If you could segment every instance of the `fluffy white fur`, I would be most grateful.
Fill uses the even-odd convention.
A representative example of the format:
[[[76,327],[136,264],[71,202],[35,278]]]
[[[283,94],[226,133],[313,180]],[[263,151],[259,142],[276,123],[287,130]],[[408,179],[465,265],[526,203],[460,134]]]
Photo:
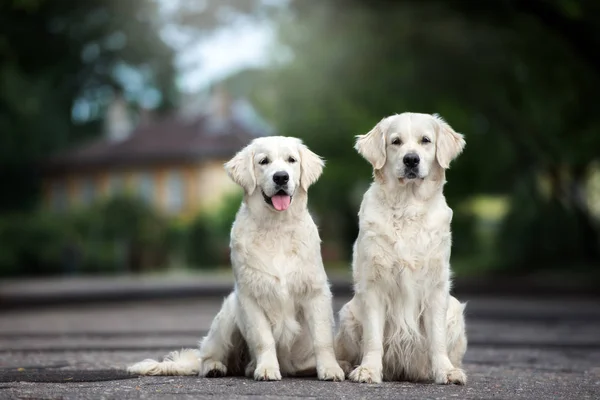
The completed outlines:
[[[231,231],[231,258],[235,279],[235,291],[226,298],[207,335],[200,343],[199,350],[186,350],[171,353],[162,361],[146,360],[129,367],[129,372],[146,375],[183,375],[218,376],[244,374],[257,380],[280,380],[283,375],[317,374],[319,379],[342,381],[345,374],[336,361],[333,348],[333,315],[330,290],[321,257],[319,232],[307,209],[307,190],[321,175],[325,163],[298,139],[287,137],[257,138],[224,166],[231,178],[244,189],[245,195]],[[274,173],[286,171],[290,178],[283,188],[292,198],[289,207],[284,211],[277,211],[267,200],[283,189],[273,179]]]
[[[451,280],[450,262],[451,240],[450,224],[453,211],[447,206],[442,190],[445,183],[445,170],[465,145],[465,140],[437,115],[405,113],[384,118],[370,133],[357,137],[356,148],[374,167],[374,181],[364,196],[359,214],[359,234],[354,246],[353,269],[355,296],[340,310],[340,329],[335,340],[336,356],[352,381],[374,383],[384,380],[433,381],[439,384],[466,384],[466,375],[460,367],[467,345],[463,312],[465,306],[449,295]],[[419,158],[418,166],[408,167],[406,156]]]

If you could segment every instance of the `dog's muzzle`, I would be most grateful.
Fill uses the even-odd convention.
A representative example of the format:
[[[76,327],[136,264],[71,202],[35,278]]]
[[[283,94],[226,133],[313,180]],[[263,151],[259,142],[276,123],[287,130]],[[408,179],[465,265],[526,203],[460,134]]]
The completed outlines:
[[[288,194],[286,190],[282,188],[277,191],[274,195],[270,196],[266,195],[264,191],[262,191],[263,198],[266,203],[278,211],[284,211],[288,209],[290,205],[292,200],[292,195]]]
[[[405,168],[404,174],[404,178],[406,179],[410,179],[410,180],[419,178],[419,171],[418,167],[414,168]]]
[[[414,153],[407,153],[403,159],[403,163],[405,167],[404,172],[404,177],[407,179],[415,179],[419,177],[419,170],[420,158],[418,154]]]

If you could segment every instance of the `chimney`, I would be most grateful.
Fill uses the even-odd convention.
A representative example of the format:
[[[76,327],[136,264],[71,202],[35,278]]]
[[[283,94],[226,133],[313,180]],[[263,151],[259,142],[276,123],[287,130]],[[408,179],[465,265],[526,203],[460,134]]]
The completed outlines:
[[[130,135],[133,129],[132,123],[127,106],[127,104],[123,96],[122,91],[116,90],[114,98],[107,108],[105,119],[105,135],[112,141],[119,141],[127,139]]]
[[[146,126],[151,124],[154,120],[154,115],[153,110],[145,107],[141,107],[139,111],[139,113],[138,120],[139,118],[138,124],[141,126]]]
[[[224,87],[220,84],[214,87],[213,92],[211,98],[210,110],[212,115],[218,119],[225,120],[231,117],[231,112],[232,100],[230,95]]]

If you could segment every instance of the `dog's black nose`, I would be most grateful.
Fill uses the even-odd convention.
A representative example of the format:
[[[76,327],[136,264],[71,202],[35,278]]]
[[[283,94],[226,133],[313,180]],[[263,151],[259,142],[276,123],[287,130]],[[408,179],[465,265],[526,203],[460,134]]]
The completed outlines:
[[[289,180],[289,175],[287,172],[283,171],[277,171],[273,176],[273,181],[278,185],[285,185]]]
[[[413,168],[419,165],[420,160],[419,156],[415,153],[410,153],[405,155],[403,159],[403,163],[409,168]]]

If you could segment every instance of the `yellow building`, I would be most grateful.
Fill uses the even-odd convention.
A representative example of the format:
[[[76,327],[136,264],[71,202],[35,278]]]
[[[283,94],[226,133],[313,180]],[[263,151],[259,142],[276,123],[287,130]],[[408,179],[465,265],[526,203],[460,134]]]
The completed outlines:
[[[214,209],[224,197],[238,189],[226,175],[222,164],[255,137],[269,134],[269,128],[260,120],[246,101],[242,99],[231,101],[228,94],[218,89],[202,113],[193,113],[182,111],[163,117],[142,116],[137,126],[133,126],[124,100],[120,97],[116,98],[107,110],[105,134],[101,139],[69,150],[53,157],[46,163],[44,183],[44,200],[47,206],[58,211],[87,205],[101,198],[125,192],[136,195],[170,215],[183,217]]]

